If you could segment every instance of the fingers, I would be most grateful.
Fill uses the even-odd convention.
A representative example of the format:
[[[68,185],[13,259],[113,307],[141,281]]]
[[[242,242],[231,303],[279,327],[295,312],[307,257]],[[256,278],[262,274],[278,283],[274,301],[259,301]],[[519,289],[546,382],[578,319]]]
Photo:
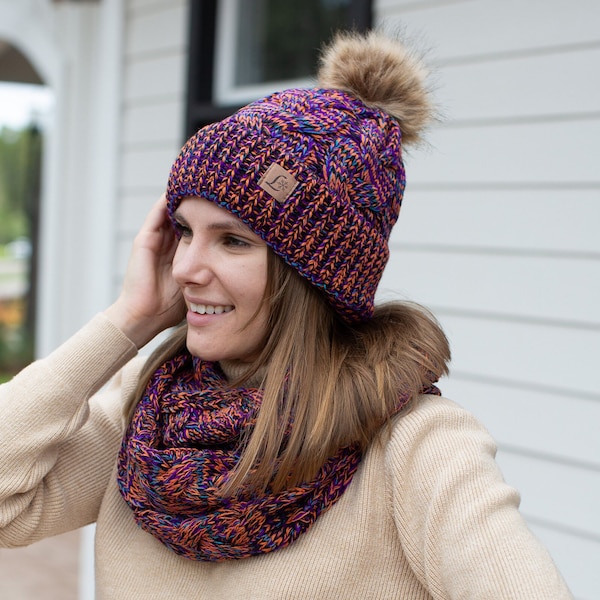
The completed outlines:
[[[170,225],[167,211],[165,195],[163,194],[157,202],[152,207],[148,213],[140,230],[140,232],[156,232],[161,230],[165,225]]]
[[[152,206],[134,240],[134,253],[136,248],[150,250],[157,256],[170,256],[171,258],[175,248],[177,240],[174,229],[169,218],[164,193],[157,202]]]
[[[177,237],[169,219],[164,193],[159,200],[154,203],[134,241],[119,300],[110,308],[110,315],[113,320],[139,347],[140,343],[149,341],[156,333],[179,322],[183,311],[183,303],[180,290],[172,276],[172,261],[177,245]]]

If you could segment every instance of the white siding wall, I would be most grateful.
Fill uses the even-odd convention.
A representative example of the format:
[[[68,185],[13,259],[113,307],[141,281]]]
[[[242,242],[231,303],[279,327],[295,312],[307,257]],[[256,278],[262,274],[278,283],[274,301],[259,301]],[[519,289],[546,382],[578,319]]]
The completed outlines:
[[[427,49],[434,67],[436,95],[444,120],[430,131],[428,148],[414,152],[407,160],[408,188],[400,220],[393,236],[392,257],[381,287],[381,298],[404,296],[430,306],[445,327],[453,348],[452,375],[442,383],[443,392],[473,411],[499,441],[499,460],[507,480],[522,491],[522,509],[536,535],[548,546],[578,600],[600,598],[600,395],[596,378],[600,347],[600,178],[600,3],[595,0],[449,0],[443,1],[375,0],[376,22],[392,31],[403,31]]]
[[[183,142],[187,54],[187,0],[126,0],[122,107],[122,136],[119,151],[121,157],[118,196],[118,228],[115,233],[117,249],[114,286],[115,292],[119,289],[133,237],[151,206],[165,189],[169,169]]]

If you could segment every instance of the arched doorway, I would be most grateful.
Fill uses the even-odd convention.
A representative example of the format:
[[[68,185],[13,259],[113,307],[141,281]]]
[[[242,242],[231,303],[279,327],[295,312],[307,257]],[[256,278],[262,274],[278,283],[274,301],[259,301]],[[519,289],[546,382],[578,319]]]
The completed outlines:
[[[0,40],[0,161],[0,380],[5,379],[31,361],[34,354],[37,288],[37,268],[40,196],[41,165],[45,114],[49,105],[50,93],[39,74],[25,55],[8,41]]]

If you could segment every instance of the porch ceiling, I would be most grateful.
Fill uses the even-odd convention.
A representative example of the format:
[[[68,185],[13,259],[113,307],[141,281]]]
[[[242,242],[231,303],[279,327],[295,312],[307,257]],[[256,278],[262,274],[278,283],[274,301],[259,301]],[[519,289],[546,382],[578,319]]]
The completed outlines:
[[[22,83],[43,84],[43,82],[31,64],[21,52],[10,43],[0,40],[0,81],[5,81]]]

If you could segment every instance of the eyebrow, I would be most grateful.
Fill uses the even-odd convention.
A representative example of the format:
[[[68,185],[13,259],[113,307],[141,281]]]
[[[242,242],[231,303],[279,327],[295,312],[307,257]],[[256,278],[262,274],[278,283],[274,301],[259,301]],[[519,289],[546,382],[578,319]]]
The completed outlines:
[[[240,220],[234,217],[230,219],[224,219],[220,221],[213,221],[206,226],[209,231],[226,231],[234,229],[243,233],[253,233],[251,229]],[[177,210],[174,213],[174,217],[184,225],[189,226],[187,219]]]
[[[212,222],[207,225],[207,229],[211,231],[218,231],[235,229],[241,232],[248,233],[252,233],[251,229],[242,222],[238,220],[231,219],[222,221]]]

